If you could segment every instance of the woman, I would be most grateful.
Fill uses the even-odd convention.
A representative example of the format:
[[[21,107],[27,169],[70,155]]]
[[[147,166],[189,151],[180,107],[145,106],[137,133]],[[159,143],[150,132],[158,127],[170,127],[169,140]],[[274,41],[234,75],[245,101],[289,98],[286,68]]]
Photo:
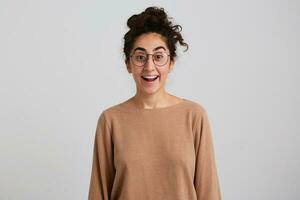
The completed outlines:
[[[176,42],[188,48],[180,33],[181,25],[173,25],[162,8],[150,7],[143,12],[129,18],[127,24],[130,29],[124,36],[124,52],[126,57],[125,62],[128,72],[132,74],[136,85],[136,95],[121,103],[108,108],[102,112],[98,120],[95,137],[92,168],[89,192],[89,200],[176,200],[221,200],[221,195],[215,162],[213,146],[209,123],[205,109],[199,103],[169,94],[165,89],[165,82],[174,65],[176,54]]]

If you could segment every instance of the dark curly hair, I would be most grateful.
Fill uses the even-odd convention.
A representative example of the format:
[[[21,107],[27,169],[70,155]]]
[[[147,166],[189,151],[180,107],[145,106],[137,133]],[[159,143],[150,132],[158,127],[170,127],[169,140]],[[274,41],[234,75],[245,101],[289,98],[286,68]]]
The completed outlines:
[[[170,57],[172,62],[176,56],[176,44],[178,41],[181,45],[186,47],[185,51],[189,50],[188,49],[188,44],[184,42],[181,34],[180,33],[183,28],[179,25],[173,25],[169,19],[173,18],[168,17],[166,13],[163,8],[153,7],[149,7],[139,14],[132,15],[127,21],[127,25],[130,29],[124,36],[124,46],[123,50],[127,61],[128,61],[130,56],[130,52],[137,37],[145,33],[153,32],[162,35],[166,39],[166,43],[168,48],[170,52]]]

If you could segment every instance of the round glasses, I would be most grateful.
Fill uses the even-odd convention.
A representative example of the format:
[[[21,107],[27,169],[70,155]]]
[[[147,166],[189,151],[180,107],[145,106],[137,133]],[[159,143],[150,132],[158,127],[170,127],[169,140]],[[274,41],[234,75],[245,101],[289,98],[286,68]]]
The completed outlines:
[[[169,59],[170,54],[169,56],[166,52],[156,52],[153,54],[145,54],[147,53],[141,52],[134,52],[130,57],[132,61],[133,64],[138,67],[142,67],[147,63],[149,56],[150,55],[152,56],[152,61],[153,59],[154,64],[160,67],[166,65]]]

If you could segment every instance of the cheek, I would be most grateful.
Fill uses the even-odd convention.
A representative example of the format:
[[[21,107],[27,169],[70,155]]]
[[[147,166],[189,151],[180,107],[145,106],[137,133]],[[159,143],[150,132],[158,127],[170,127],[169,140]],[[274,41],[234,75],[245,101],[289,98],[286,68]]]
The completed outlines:
[[[132,74],[133,77],[135,81],[141,81],[141,77],[139,76],[141,76],[139,72],[137,72],[133,71]]]
[[[168,75],[168,71],[161,71],[160,74],[160,78],[161,80],[165,80],[166,79]]]

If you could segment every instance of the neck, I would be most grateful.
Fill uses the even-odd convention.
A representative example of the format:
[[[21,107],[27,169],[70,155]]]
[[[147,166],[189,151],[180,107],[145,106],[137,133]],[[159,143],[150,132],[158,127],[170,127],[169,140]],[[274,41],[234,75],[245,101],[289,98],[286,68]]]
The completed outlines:
[[[137,92],[133,98],[133,100],[135,104],[138,108],[151,109],[162,107],[164,107],[167,103],[170,97],[170,93],[169,95],[164,89],[153,94],[146,94],[138,92]]]

